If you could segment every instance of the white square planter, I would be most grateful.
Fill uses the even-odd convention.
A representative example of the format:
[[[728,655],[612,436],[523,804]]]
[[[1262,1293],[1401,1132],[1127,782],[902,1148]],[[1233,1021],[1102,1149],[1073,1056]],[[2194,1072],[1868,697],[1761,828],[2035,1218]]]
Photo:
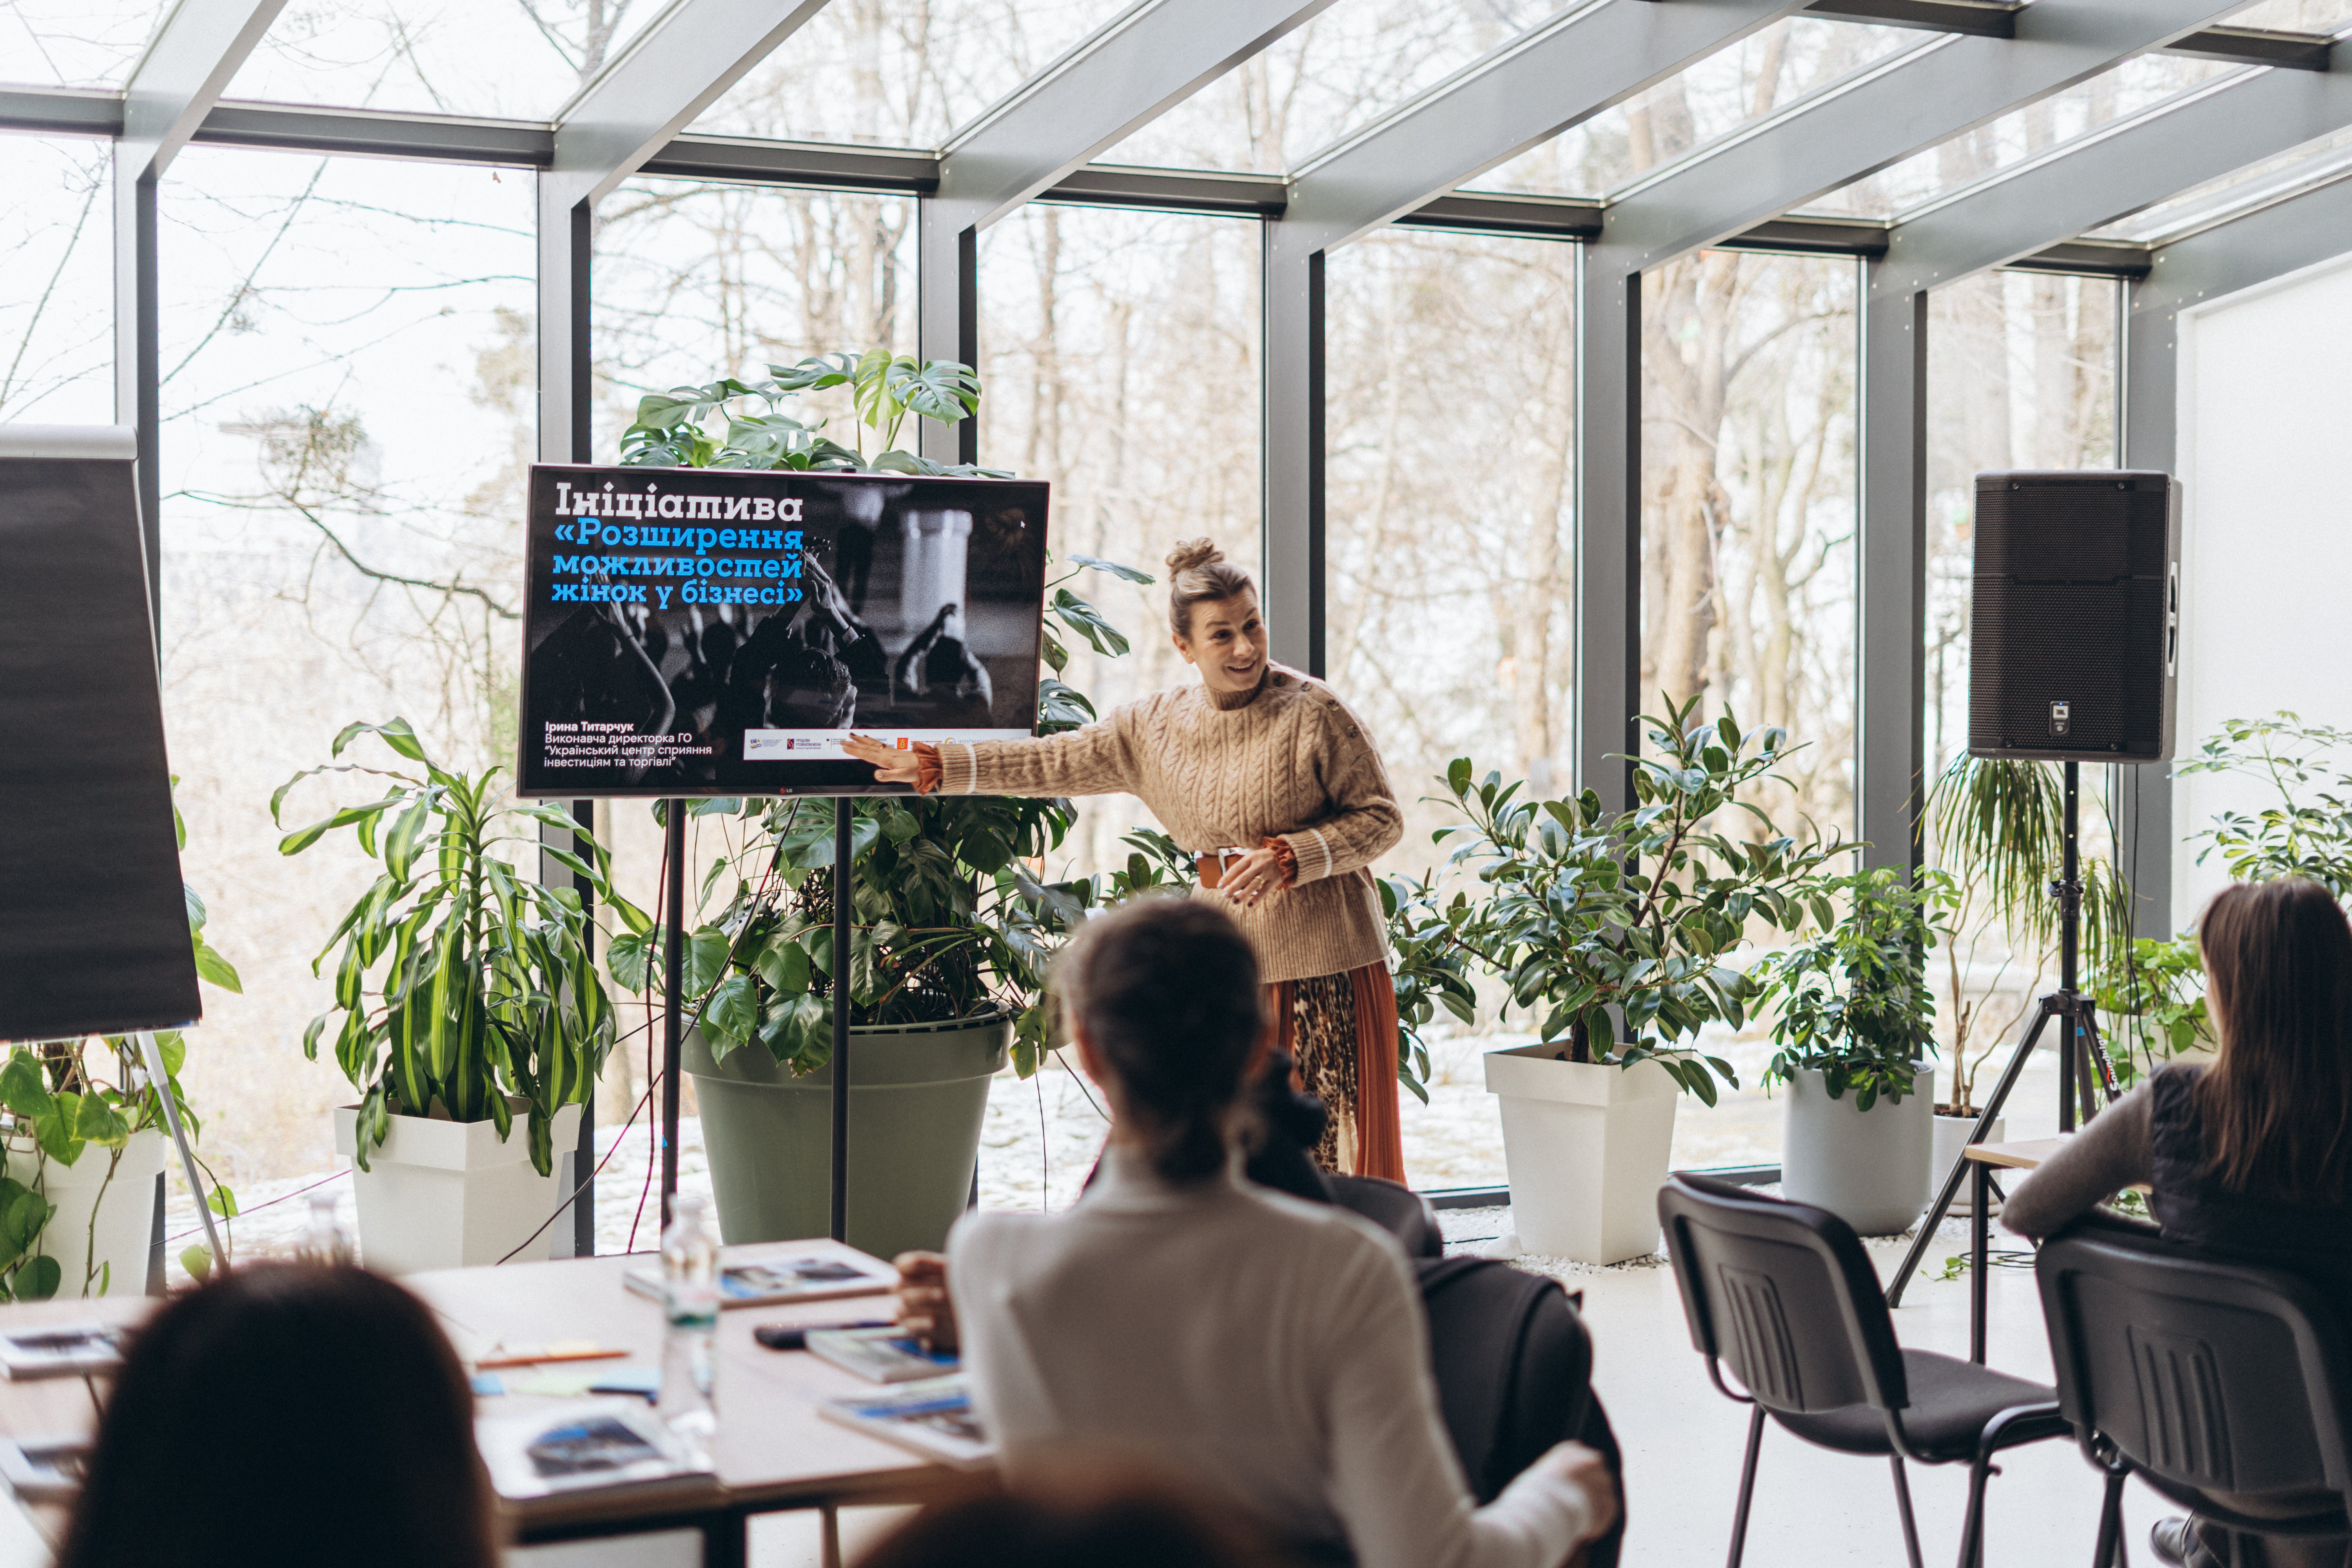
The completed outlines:
[[[509,1138],[501,1143],[494,1121],[463,1122],[394,1115],[385,1142],[371,1152],[369,1171],[353,1171],[362,1259],[374,1270],[394,1275],[497,1263],[547,1220],[566,1196],[562,1184],[565,1154],[576,1143],[580,1106],[561,1108],[553,1121],[554,1172],[541,1177],[530,1164],[524,1110],[518,1104]],[[357,1107],[341,1107],[333,1111],[337,1153],[354,1158]],[[571,1240],[568,1220],[551,1224],[527,1257],[550,1258]]]
[[[1679,1085],[1663,1068],[1647,1061],[1627,1068],[1559,1060],[1563,1047],[1554,1043],[1486,1052],[1486,1087],[1499,1099],[1515,1227],[1524,1251],[1595,1264],[1612,1263],[1654,1253],[1661,1238],[1655,1195],[1666,1178]]]
[[[89,1143],[72,1166],[37,1156],[32,1145],[10,1148],[9,1168],[57,1207],[35,1244],[35,1252],[56,1258],[62,1270],[57,1298],[140,1296],[145,1290],[153,1221],[155,1181],[163,1169],[165,1144],[162,1131],[151,1127],[133,1133],[117,1159],[113,1150]]]

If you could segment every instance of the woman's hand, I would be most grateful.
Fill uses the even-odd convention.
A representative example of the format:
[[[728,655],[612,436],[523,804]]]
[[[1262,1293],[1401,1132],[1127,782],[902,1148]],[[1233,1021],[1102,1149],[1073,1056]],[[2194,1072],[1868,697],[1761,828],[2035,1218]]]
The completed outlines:
[[[936,1351],[956,1352],[960,1342],[952,1301],[947,1288],[945,1256],[933,1252],[909,1250],[892,1260],[901,1278],[895,1290],[898,1324],[904,1331]]]
[[[1238,858],[1225,863],[1217,889],[1234,901],[1253,907],[1283,888],[1287,876],[1280,857],[1272,849],[1254,849]]]
[[[853,734],[842,742],[844,750],[856,759],[875,766],[877,782],[916,786],[919,783],[920,754],[911,749],[903,750],[888,746],[868,737]]]
[[[1601,1454],[1588,1446],[1571,1441],[1557,1445],[1538,1461],[1536,1468],[1552,1478],[1568,1482],[1583,1491],[1589,1509],[1587,1532],[1580,1545],[1591,1541],[1607,1532],[1616,1521],[1619,1507],[1616,1481]]]

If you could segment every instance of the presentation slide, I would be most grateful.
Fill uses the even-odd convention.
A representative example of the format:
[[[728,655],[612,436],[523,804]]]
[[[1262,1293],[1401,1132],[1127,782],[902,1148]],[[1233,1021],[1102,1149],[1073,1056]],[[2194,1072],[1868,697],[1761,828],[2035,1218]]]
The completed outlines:
[[[1049,487],[1034,482],[873,475],[543,465],[532,468],[519,786],[521,795],[559,797],[886,794],[840,746],[852,730],[892,744],[1024,736],[1034,731]]]

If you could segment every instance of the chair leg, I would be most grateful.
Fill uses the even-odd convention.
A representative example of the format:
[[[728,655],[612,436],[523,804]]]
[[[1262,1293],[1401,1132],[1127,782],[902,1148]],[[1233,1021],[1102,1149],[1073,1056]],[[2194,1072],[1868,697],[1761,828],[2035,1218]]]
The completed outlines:
[[[1980,1452],[1971,1465],[1969,1485],[1959,1557],[1959,1568],[1983,1568],[1983,1545],[1985,1497],[1988,1480],[1992,1469],[1990,1454]]]
[[[2114,1568],[2119,1558],[2122,1547],[2122,1499],[2125,1478],[2121,1473],[2110,1472],[2106,1479],[2093,1568]]]
[[[1904,1461],[1899,1454],[1891,1454],[1890,1460],[1909,1568],[1924,1568],[1916,1532],[1916,1522]]]
[[[1741,1568],[1746,1533],[1748,1530],[1753,1489],[1766,1417],[1764,1408],[1759,1405],[1753,1409],[1737,1503],[1727,1568]]]

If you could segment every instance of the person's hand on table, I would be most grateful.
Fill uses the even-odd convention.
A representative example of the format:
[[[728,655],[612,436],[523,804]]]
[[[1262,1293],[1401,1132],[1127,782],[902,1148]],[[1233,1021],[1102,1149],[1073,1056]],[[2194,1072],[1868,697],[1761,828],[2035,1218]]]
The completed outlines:
[[[910,749],[903,750],[887,745],[869,737],[853,734],[842,742],[844,750],[856,759],[875,766],[877,782],[914,786],[919,784],[921,761],[919,753]]]
[[[907,1251],[892,1260],[901,1278],[895,1290],[898,1325],[908,1334],[933,1350],[952,1352],[960,1347],[953,1304],[946,1285],[946,1257],[936,1252]]]
[[[1281,890],[1288,875],[1280,857],[1273,849],[1258,848],[1225,864],[1216,889],[1234,901],[1253,906],[1262,902],[1265,898]]]

